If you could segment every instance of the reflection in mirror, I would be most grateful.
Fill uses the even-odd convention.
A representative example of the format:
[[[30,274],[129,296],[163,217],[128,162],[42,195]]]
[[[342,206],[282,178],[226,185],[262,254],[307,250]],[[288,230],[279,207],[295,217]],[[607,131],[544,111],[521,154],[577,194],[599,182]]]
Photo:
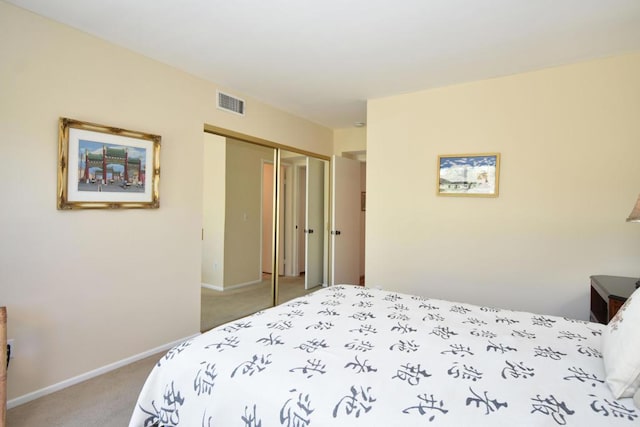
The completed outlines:
[[[279,251],[279,275],[277,279],[277,304],[281,303],[313,291],[328,283],[328,191],[329,167],[328,161],[280,149],[281,180],[280,202]]]
[[[202,248],[201,332],[222,324],[253,313],[273,305],[272,263],[273,209],[273,194],[275,149],[216,135],[204,133],[203,213]]]

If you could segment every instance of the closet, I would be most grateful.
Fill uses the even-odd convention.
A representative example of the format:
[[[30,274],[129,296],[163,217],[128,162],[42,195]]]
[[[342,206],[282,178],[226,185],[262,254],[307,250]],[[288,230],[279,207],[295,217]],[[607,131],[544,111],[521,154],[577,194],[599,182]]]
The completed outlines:
[[[248,140],[222,130],[208,127],[204,133],[203,164],[202,294],[201,309],[201,330],[205,331],[226,322],[245,316],[304,294],[328,283],[329,271],[329,158],[260,140]]]

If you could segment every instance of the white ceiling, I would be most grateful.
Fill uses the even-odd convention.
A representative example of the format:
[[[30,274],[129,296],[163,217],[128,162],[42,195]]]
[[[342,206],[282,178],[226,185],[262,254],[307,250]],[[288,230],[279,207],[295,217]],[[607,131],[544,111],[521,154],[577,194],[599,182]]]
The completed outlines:
[[[6,0],[11,3],[76,28],[216,83],[231,94],[249,96],[331,128],[344,128],[366,119],[366,100],[463,82],[501,76],[600,57],[640,50],[640,0],[107,0]]]

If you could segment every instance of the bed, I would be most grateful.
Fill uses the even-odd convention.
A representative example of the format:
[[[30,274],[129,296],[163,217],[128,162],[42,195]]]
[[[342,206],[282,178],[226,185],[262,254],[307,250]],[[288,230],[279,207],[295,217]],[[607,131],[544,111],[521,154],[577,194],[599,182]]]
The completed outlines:
[[[432,299],[358,286],[340,285],[327,288],[221,326],[172,348],[159,360],[144,385],[131,418],[130,427],[155,426],[223,427],[314,426],[557,426],[623,426],[640,425],[640,411],[629,396],[616,399],[607,381],[603,359],[603,336],[608,326],[578,320]]]

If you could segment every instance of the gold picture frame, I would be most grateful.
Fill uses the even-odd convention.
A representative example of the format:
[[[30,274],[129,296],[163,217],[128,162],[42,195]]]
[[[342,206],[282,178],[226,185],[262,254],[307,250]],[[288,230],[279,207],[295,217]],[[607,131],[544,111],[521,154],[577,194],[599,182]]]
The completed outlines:
[[[159,186],[160,164],[159,155],[161,136],[107,126],[61,117],[59,120],[57,206],[58,210],[84,209],[159,208]]]
[[[479,153],[477,154],[455,154],[438,156],[437,195],[442,196],[487,197],[499,197],[500,153]]]

